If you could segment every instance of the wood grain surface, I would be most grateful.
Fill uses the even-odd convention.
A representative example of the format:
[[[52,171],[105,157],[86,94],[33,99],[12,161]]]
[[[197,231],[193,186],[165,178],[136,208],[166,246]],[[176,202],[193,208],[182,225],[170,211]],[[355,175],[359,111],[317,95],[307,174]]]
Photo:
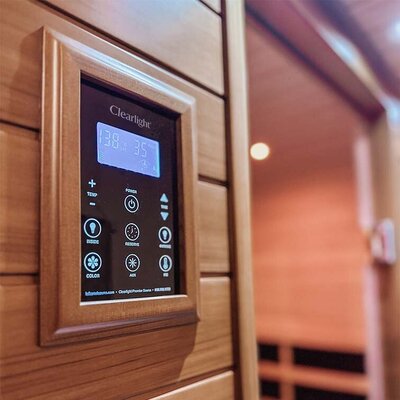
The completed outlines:
[[[152,398],[152,400],[186,400],[190,399],[195,400],[207,399],[220,400],[230,400],[234,399],[234,374],[231,370],[227,372],[223,373],[201,381],[195,383],[176,390],[169,393]]]
[[[2,61],[0,79],[0,119],[36,129],[40,129],[41,75],[41,65],[42,61],[41,48],[42,37],[40,29],[44,26],[52,28],[90,46],[94,45],[99,39],[46,9],[46,7],[31,1],[15,1],[5,0],[0,3],[0,32]],[[148,74],[196,98],[199,159],[199,174],[221,181],[226,181],[224,106],[223,100],[141,59],[102,40],[100,51],[133,67],[139,68]]]
[[[204,272],[226,273],[230,271],[229,256],[228,214],[227,203],[227,188],[204,182],[199,182],[199,220],[200,222],[199,227],[200,231],[199,240],[199,249],[201,264],[201,271]]]
[[[248,0],[247,4],[249,12],[266,35],[271,35],[271,28],[281,38],[277,40],[285,51],[289,52],[298,63],[308,69],[317,78],[329,86],[331,91],[342,97],[355,110],[362,115],[372,119],[382,112],[383,108],[373,89],[360,78],[359,71],[355,71],[349,68],[350,63],[346,63],[328,43],[330,42],[323,34],[324,30],[334,37],[335,33],[339,36],[334,40],[339,40],[340,34],[327,24],[322,15],[316,16],[312,15],[312,11],[318,8],[313,6],[313,2],[283,1],[270,1]],[[356,51],[349,59],[357,58]],[[354,63],[359,67],[362,63]],[[336,41],[331,39],[332,43]]]
[[[393,221],[395,228],[395,242],[397,258],[396,262],[390,266],[377,263],[374,267],[378,278],[381,319],[382,350],[384,361],[384,382],[387,399],[396,399],[400,393],[400,269],[400,145],[400,124],[394,117],[392,121],[390,118],[383,117],[373,126],[370,133],[371,143],[371,151],[373,170],[373,187],[375,207],[375,215],[376,221],[387,218]]]
[[[0,344],[1,364],[2,395],[4,399],[52,399],[56,398],[69,399],[94,398],[111,399],[124,398],[179,381],[232,366],[231,316],[230,305],[230,278],[202,278],[201,283],[201,294],[202,320],[199,324],[167,329],[163,329],[135,336],[123,336],[106,340],[97,340],[84,343],[43,349],[38,346],[38,287],[35,283],[18,285],[13,282],[3,282],[4,278],[0,278],[0,315],[3,326],[8,328],[3,330]]]
[[[130,0],[99,1],[95,2],[88,0],[71,1],[65,0],[46,0],[50,4],[107,34],[150,56],[208,87],[219,94],[223,94],[223,71],[221,18],[196,0],[175,1],[151,0],[130,2]]]
[[[226,17],[225,33],[227,38],[226,46],[227,58],[226,72],[229,91],[228,113],[229,123],[229,138],[228,149],[230,180],[229,200],[230,208],[230,228],[232,244],[234,286],[234,310],[238,324],[236,340],[238,345],[237,356],[239,364],[238,389],[242,400],[250,400],[257,399],[259,395],[256,364],[257,360],[253,292],[252,257],[250,202],[250,178],[249,147],[248,109],[247,98],[247,75],[245,45],[245,20],[244,1],[238,0],[236,1],[226,1],[224,10]]]
[[[36,272],[38,268],[39,224],[39,142],[37,133],[8,125],[0,124],[0,238],[0,273],[29,273]]]
[[[244,70],[242,2],[230,2],[229,13],[218,15],[220,4],[218,0],[164,2],[160,0],[140,1],[122,13],[117,7],[127,1],[105,2],[95,9],[88,0],[69,2],[58,0],[45,1],[31,0],[5,0],[0,3],[0,31],[2,60],[0,78],[0,183],[8,189],[0,194],[0,314],[1,325],[0,348],[0,398],[7,400],[99,399],[166,400],[201,399],[230,400],[236,397],[251,400],[257,397],[257,391],[254,338],[251,302],[250,253],[248,247],[248,177],[243,167],[247,154]],[[163,82],[193,97],[196,101],[198,142],[198,182],[200,266],[202,274],[200,282],[200,320],[199,324],[153,330],[139,334],[118,336],[44,348],[39,346],[39,306],[40,280],[38,272],[39,246],[39,183],[40,156],[39,133],[41,129],[42,30],[44,26],[54,30]],[[229,44],[232,103],[231,109],[232,117],[227,126],[236,126],[226,132],[222,38],[223,18],[230,19],[228,34],[233,34]],[[227,151],[231,144],[230,135],[236,136],[229,159],[229,167],[234,173],[227,172]],[[109,21],[118,17],[118,24],[110,25]],[[231,271],[231,263],[237,263],[237,268]],[[147,15],[149,20],[137,20]],[[238,245],[237,251],[229,247]]]

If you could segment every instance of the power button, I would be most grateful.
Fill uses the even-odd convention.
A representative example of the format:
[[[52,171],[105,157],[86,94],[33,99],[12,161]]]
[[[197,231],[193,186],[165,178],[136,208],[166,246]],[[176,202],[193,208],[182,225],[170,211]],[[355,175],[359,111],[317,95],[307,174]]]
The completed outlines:
[[[139,203],[138,199],[134,196],[132,195],[127,195],[124,201],[124,205],[127,211],[131,213],[136,213],[139,208]]]

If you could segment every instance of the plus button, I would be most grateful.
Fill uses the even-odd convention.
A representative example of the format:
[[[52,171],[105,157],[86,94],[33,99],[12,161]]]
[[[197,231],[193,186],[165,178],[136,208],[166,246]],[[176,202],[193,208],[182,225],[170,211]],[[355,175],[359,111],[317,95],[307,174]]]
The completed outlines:
[[[92,190],[93,188],[96,184],[96,183],[93,179],[93,178],[87,183],[91,186]]]

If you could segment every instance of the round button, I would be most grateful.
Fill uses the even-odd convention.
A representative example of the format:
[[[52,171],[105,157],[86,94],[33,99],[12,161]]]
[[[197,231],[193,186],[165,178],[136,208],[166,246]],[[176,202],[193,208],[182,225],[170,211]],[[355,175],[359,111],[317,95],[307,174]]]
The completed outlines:
[[[83,228],[86,235],[90,238],[97,238],[100,234],[102,229],[100,223],[97,219],[93,218],[90,218],[85,221],[84,226]]]
[[[129,239],[131,241],[135,241],[139,238],[140,232],[139,228],[136,224],[132,223],[130,223],[126,225],[125,230],[125,234],[128,240]]]
[[[139,208],[139,203],[138,199],[134,196],[133,195],[129,195],[125,197],[124,203],[125,207],[128,212],[133,213],[137,212],[137,211]]]
[[[86,270],[91,273],[99,271],[102,265],[102,260],[99,254],[95,253],[96,252],[92,252],[87,254],[84,258],[83,264]]]
[[[162,243],[166,244],[170,242],[172,238],[172,234],[170,229],[169,228],[164,226],[159,229],[158,235],[159,239]]]
[[[171,270],[172,266],[172,261],[171,257],[167,255],[164,255],[160,257],[159,261],[159,265],[160,269],[164,272],[167,272]]]
[[[127,256],[125,260],[125,267],[131,272],[135,272],[139,269],[140,265],[140,261],[139,257],[135,254],[131,254]]]

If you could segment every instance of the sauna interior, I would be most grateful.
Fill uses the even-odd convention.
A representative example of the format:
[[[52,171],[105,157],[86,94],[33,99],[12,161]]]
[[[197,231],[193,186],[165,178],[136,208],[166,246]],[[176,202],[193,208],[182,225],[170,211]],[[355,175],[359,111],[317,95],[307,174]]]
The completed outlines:
[[[400,0],[0,0],[0,400],[400,400]]]
[[[256,333],[259,353],[259,379],[263,399],[305,400],[312,399],[400,399],[399,340],[399,311],[396,263],[375,259],[371,247],[371,241],[380,219],[396,215],[396,206],[389,212],[385,180],[391,180],[390,163],[399,164],[398,140],[400,41],[393,38],[400,14],[400,3],[392,1],[377,2],[365,1],[302,1],[282,2],[247,0],[246,37],[248,65],[250,142],[254,152],[251,163],[252,226]],[[399,192],[398,167],[395,167],[393,189],[397,200]],[[385,131],[394,141],[378,144]],[[382,100],[376,103],[370,93],[376,93],[376,83]],[[392,244],[399,246],[398,233]]]

